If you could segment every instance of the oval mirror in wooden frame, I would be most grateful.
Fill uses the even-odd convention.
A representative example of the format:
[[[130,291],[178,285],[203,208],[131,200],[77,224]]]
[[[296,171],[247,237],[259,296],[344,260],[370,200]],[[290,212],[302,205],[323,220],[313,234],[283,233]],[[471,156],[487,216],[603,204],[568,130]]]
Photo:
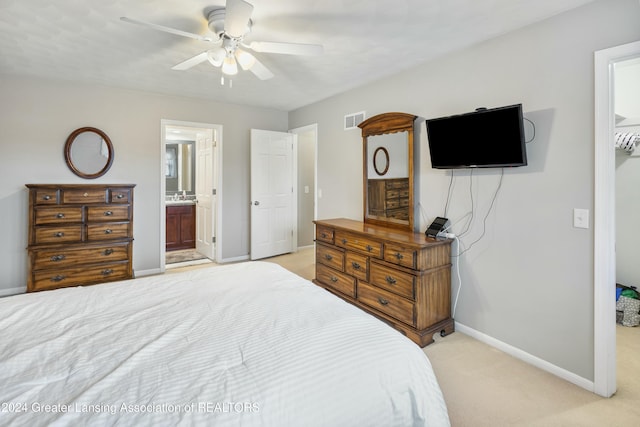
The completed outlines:
[[[104,175],[110,168],[113,162],[114,156],[114,151],[112,143],[108,136],[104,132],[99,129],[91,127],[84,127],[75,130],[69,136],[66,141],[64,149],[65,162],[72,172],[78,176],[87,179],[94,179]]]
[[[376,115],[357,125],[362,129],[363,145],[363,200],[364,222],[396,228],[409,230],[413,230],[414,225],[414,122],[417,116],[404,113],[393,112]],[[384,175],[379,174],[380,165],[376,164],[376,156],[384,151],[386,163]]]

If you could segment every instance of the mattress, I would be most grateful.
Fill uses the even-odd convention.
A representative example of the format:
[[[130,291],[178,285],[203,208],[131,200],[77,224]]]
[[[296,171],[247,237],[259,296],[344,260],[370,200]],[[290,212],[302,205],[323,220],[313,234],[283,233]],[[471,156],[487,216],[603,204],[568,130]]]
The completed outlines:
[[[0,425],[30,426],[45,425],[192,426],[449,426],[447,409],[431,365],[423,351],[406,337],[377,319],[277,265],[269,262],[246,262],[86,287],[69,288],[0,298]]]

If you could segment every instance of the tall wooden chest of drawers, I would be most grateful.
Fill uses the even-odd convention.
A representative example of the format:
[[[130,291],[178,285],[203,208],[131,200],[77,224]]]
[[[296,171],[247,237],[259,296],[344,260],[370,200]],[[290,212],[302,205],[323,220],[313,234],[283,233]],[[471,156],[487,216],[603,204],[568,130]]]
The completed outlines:
[[[316,220],[316,274],[315,283],[392,325],[422,347],[430,344],[434,333],[445,335],[454,331],[454,324],[451,315],[450,255],[451,239],[439,240],[428,238],[423,234],[387,228],[347,219]]]
[[[27,280],[27,291],[31,292],[72,286],[87,285],[132,278],[133,212],[133,185],[126,184],[104,185],[70,185],[28,184],[29,194],[29,227],[28,238],[29,270]]]

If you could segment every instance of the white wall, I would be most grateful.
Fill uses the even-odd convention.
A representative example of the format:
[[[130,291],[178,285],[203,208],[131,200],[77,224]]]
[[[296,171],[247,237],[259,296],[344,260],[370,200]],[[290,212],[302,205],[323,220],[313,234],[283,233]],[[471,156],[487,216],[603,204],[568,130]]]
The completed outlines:
[[[133,268],[137,271],[148,271],[160,268],[159,252],[160,226],[160,181],[161,119],[223,124],[223,226],[221,231],[224,259],[245,256],[249,253],[249,137],[251,127],[280,131],[287,131],[287,113],[276,110],[253,108],[88,85],[3,76],[0,80],[1,105],[0,110],[0,168],[3,178],[0,182],[0,233],[3,237],[0,246],[0,290],[26,287],[27,257],[27,219],[28,201],[25,183],[136,183],[135,191]],[[64,164],[63,149],[66,138],[75,128],[93,126],[106,132],[112,140],[115,151],[113,166],[106,175],[95,180],[83,180],[73,174]]]
[[[342,127],[343,116],[349,112],[367,110],[368,116],[391,111],[399,111],[418,115],[415,143],[420,164],[419,195],[422,215],[416,217],[422,232],[434,217],[444,213],[450,171],[431,170],[424,119],[471,111],[478,107],[498,107],[522,102],[526,117],[536,124],[536,139],[528,145],[529,166],[505,171],[504,180],[481,240],[460,258],[462,285],[455,318],[460,323],[586,379],[593,381],[593,230],[572,228],[572,208],[593,209],[594,151],[594,103],[593,52],[640,39],[640,4],[635,0],[600,0],[578,9],[425,64],[384,80],[291,112],[289,118],[292,127],[314,122],[319,124],[318,185],[323,195],[318,207],[318,218],[345,217],[362,218],[362,188],[361,141],[359,132],[345,132]],[[500,179],[500,170],[477,170],[472,173],[475,215],[471,230],[462,240],[466,248],[483,234],[483,220]],[[454,222],[468,212],[471,203],[468,171],[457,171],[448,215]],[[453,280],[454,296],[459,287],[458,279]],[[463,222],[452,230],[461,233]]]

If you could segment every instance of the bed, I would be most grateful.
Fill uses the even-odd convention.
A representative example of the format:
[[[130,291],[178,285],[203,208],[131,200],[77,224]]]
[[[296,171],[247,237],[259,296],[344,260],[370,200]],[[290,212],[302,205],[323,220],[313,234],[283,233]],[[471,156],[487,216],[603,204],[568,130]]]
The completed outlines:
[[[270,262],[247,262],[85,287],[68,288],[0,298],[0,426],[72,425],[173,426],[187,425],[246,426],[449,426],[449,421],[443,397],[427,357],[419,347],[391,327],[281,267]]]

